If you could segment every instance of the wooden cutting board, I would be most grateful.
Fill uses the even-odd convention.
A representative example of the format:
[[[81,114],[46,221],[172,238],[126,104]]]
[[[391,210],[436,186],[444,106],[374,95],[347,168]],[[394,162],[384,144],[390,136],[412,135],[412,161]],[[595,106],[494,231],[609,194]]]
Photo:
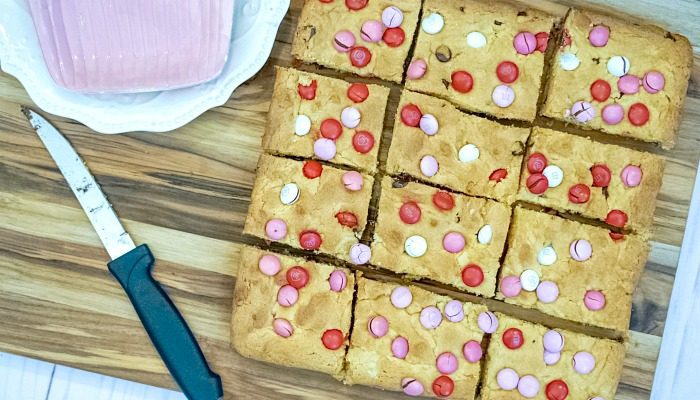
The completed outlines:
[[[167,134],[136,133],[110,136],[100,135],[71,120],[49,117],[80,152],[136,242],[148,242],[157,258],[156,273],[192,327],[213,367],[223,377],[227,398],[266,399],[275,398],[356,399],[403,398],[399,395],[359,386],[347,387],[322,374],[284,368],[244,359],[229,348],[229,328],[232,294],[242,244],[252,240],[241,235],[274,79],[273,65],[291,65],[290,43],[302,2],[295,0],[279,31],[271,59],[255,77],[238,89],[225,105],[210,111],[183,128]],[[169,388],[174,386],[118,284],[106,271],[107,255],[57,168],[20,112],[20,104],[33,105],[18,81],[0,72],[0,350]],[[642,399],[649,395],[700,150],[700,34],[696,24],[700,17],[700,4],[691,0],[669,2],[619,0],[609,2],[688,36],[696,46],[695,63],[678,144],[674,151],[660,153],[669,158],[656,214],[651,257],[635,295],[629,348],[618,399]],[[605,9],[605,1],[538,1],[530,2],[560,16],[571,5]],[[393,86],[384,135],[388,135],[398,99],[398,86]],[[634,144],[639,148],[656,150],[649,146]]]

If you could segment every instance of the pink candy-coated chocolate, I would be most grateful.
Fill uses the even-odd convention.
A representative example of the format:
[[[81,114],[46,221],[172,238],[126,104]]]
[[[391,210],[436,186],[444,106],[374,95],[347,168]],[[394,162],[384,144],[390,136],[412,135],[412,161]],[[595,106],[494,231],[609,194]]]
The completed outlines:
[[[570,254],[573,259],[577,261],[582,262],[588,260],[592,255],[592,247],[590,242],[584,239],[579,239],[571,242],[570,247]]]
[[[610,125],[615,125],[619,123],[624,119],[625,115],[624,107],[622,105],[615,103],[611,104],[604,106],[601,114],[604,122]]]
[[[607,45],[609,39],[610,31],[608,27],[603,25],[596,25],[590,30],[589,35],[589,42],[595,47],[603,47]]]
[[[438,173],[439,167],[438,163],[436,158],[431,155],[427,155],[422,157],[420,161],[420,168],[424,176],[431,177]]]
[[[498,107],[505,108],[510,106],[514,102],[515,98],[515,92],[510,86],[506,85],[499,85],[494,88],[492,95],[492,100]]]
[[[422,309],[420,315],[420,321],[423,326],[427,329],[434,329],[438,327],[441,323],[442,319],[442,314],[438,308],[434,306],[429,306]]]
[[[465,318],[463,304],[458,300],[451,300],[445,305],[444,310],[445,317],[452,322],[460,322]]]
[[[345,188],[351,191],[358,191],[362,190],[363,186],[363,179],[362,175],[358,172],[354,171],[350,171],[343,174],[342,179]]]
[[[543,337],[543,345],[545,350],[551,352],[556,353],[561,352],[564,346],[564,337],[558,331],[554,330],[548,330]]]
[[[578,101],[573,104],[570,110],[570,115],[575,118],[579,122],[584,123],[589,121],[593,119],[596,115],[595,108],[588,102],[582,101]]]
[[[330,290],[336,292],[340,292],[344,290],[347,284],[347,276],[344,271],[338,270],[334,270],[330,275],[328,280],[330,288]]]
[[[409,306],[412,302],[412,294],[409,288],[405,286],[399,286],[392,290],[391,299],[392,303],[396,308],[403,309]]]
[[[353,33],[347,30],[341,30],[335,34],[334,38],[333,43],[334,48],[339,52],[346,53],[355,45],[356,41],[355,37]]]
[[[546,350],[544,350],[543,355],[543,359],[545,364],[548,365],[553,365],[557,363],[560,359],[561,357],[561,353],[559,352],[550,352]]]
[[[588,352],[583,351],[575,354],[572,361],[574,369],[581,374],[588,374],[594,369],[596,364],[594,356]]]
[[[538,393],[540,388],[540,384],[538,380],[535,376],[531,375],[523,375],[520,379],[517,385],[518,392],[525,398],[534,398]]]
[[[470,363],[475,363],[481,360],[483,355],[483,351],[480,343],[474,340],[471,340],[464,344],[463,349],[463,354],[465,359]]]
[[[500,287],[501,292],[505,297],[510,298],[518,296],[521,292],[522,288],[519,276],[510,275],[505,277],[501,280]]]
[[[621,93],[626,94],[635,94],[639,92],[640,82],[640,78],[634,75],[629,74],[623,76],[619,78],[617,83],[618,89]]]
[[[326,160],[330,160],[335,157],[336,153],[336,145],[334,141],[330,139],[324,138],[318,138],[314,143],[314,153],[319,159]]]
[[[484,333],[488,333],[490,334],[495,332],[498,327],[498,319],[494,313],[490,311],[480,312],[477,321],[479,327]]]
[[[425,60],[421,59],[414,59],[408,66],[406,78],[412,80],[416,80],[422,78],[425,74],[427,70],[427,64]]]
[[[558,287],[555,282],[549,281],[541,281],[536,290],[536,293],[539,300],[544,303],[550,303],[555,302],[559,295],[559,291]]]
[[[370,247],[364,244],[360,243],[356,243],[351,247],[350,252],[350,258],[352,263],[356,265],[361,265],[366,264],[370,260],[371,256],[371,251]]]
[[[421,396],[424,392],[424,388],[422,384],[417,380],[413,378],[402,378],[401,385],[403,389],[404,394],[411,396]]]
[[[274,276],[280,271],[281,267],[281,263],[278,257],[274,255],[270,254],[266,254],[261,257],[258,264],[260,271],[264,274],[268,276]]]
[[[281,240],[286,236],[287,232],[287,227],[285,222],[281,219],[270,219],[265,226],[266,235],[269,239],[274,240]]]
[[[620,177],[623,183],[627,187],[637,187],[641,182],[643,175],[641,168],[637,166],[633,165],[627,165],[621,172]]]
[[[449,352],[444,352],[439,355],[436,360],[436,366],[438,370],[441,374],[449,375],[456,371],[458,367],[458,362],[457,358],[453,353]]]
[[[604,294],[600,291],[594,290],[590,290],[585,293],[584,299],[584,303],[587,309],[593,311],[598,311],[604,308],[606,303],[606,298]]]
[[[284,307],[290,307],[296,303],[299,297],[299,293],[297,289],[290,285],[283,285],[278,291],[277,296],[277,300],[280,305]]]
[[[360,32],[360,37],[365,41],[374,43],[378,42],[382,39],[383,31],[383,26],[381,21],[375,20],[368,20],[363,23]]]
[[[382,15],[382,23],[388,28],[393,28],[398,27],[402,24],[403,20],[403,13],[398,7],[394,6],[389,6],[383,10]]]
[[[275,333],[284,338],[290,337],[293,334],[294,330],[290,322],[285,319],[278,318],[273,320],[273,329]]]
[[[438,122],[435,116],[431,114],[422,114],[419,124],[420,129],[427,135],[431,136],[436,134],[438,132],[439,126]]]
[[[534,34],[530,32],[520,32],[515,35],[513,42],[513,46],[518,53],[524,55],[528,55],[536,51],[537,47],[537,40]]]
[[[394,338],[391,345],[392,353],[396,358],[403,359],[407,356],[409,349],[409,344],[407,339],[401,336]]]
[[[388,331],[389,324],[387,319],[382,316],[373,316],[368,321],[368,330],[371,335],[376,338],[380,338],[386,335]]]
[[[647,92],[653,94],[657,93],[665,88],[665,79],[663,74],[657,71],[648,71],[642,79],[642,85]]]
[[[497,374],[497,382],[500,388],[504,390],[512,390],[516,388],[519,380],[520,379],[516,371],[510,368],[505,368],[500,370]]]
[[[446,251],[450,253],[459,253],[464,249],[465,245],[465,240],[463,235],[457,232],[448,232],[443,238],[443,246]]]

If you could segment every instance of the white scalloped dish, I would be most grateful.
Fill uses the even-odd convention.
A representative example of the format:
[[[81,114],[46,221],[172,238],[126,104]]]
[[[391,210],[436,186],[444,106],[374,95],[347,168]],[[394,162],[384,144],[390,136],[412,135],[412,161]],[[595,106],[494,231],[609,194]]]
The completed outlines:
[[[42,109],[49,113],[74,119],[101,133],[119,133],[135,131],[146,131],[161,132],[175,129],[189,122],[207,110],[225,103],[236,88],[262,68],[270,54],[278,28],[289,6],[289,0],[264,1],[260,0],[236,0],[229,53],[221,74],[217,78],[201,84],[184,88],[161,91],[119,94],[104,93],[98,94],[88,94],[67,90],[54,82],[44,61],[28,5],[25,0],[0,0],[0,65],[4,71],[16,77],[23,85],[34,102]]]

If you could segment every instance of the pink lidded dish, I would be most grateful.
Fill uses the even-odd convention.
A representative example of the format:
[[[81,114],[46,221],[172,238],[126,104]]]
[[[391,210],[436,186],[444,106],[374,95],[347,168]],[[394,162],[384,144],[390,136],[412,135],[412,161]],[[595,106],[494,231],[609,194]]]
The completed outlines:
[[[218,76],[226,63],[230,45],[233,20],[234,0],[28,0],[44,59],[52,79],[66,89],[84,92],[133,92],[156,91],[185,87],[208,81]]]

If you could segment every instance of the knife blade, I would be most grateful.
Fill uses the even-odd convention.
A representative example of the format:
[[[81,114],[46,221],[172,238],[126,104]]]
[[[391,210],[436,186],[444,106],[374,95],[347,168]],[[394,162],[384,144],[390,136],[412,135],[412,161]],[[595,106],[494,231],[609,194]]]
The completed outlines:
[[[25,107],[21,107],[23,112],[57,165],[97,233],[112,260],[108,265],[109,271],[119,282],[127,294],[151,340],[180,389],[191,400],[218,400],[224,396],[220,377],[211,370],[193,334],[182,316],[167,294],[151,274],[155,259],[146,244],[137,246],[123,227],[111,205],[85,164],[66,138],[52,125],[40,115]]]

